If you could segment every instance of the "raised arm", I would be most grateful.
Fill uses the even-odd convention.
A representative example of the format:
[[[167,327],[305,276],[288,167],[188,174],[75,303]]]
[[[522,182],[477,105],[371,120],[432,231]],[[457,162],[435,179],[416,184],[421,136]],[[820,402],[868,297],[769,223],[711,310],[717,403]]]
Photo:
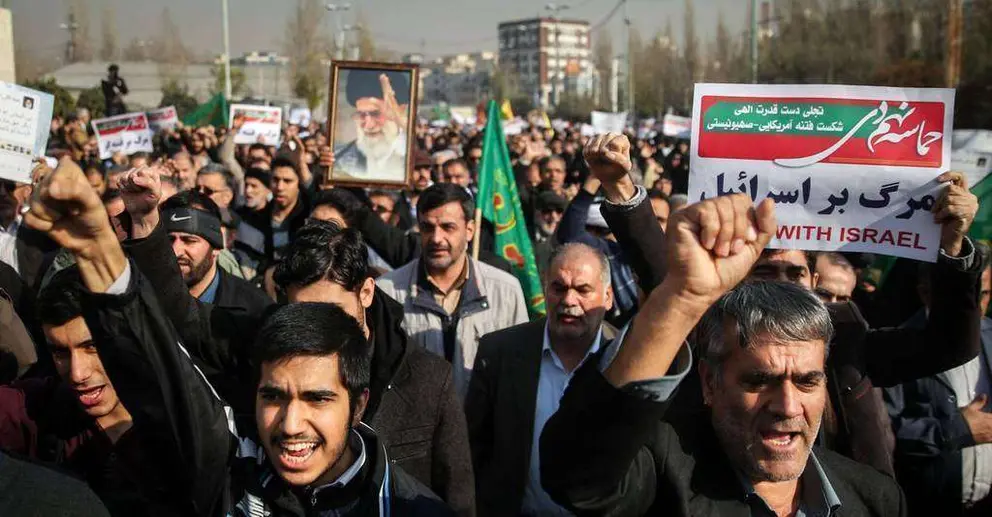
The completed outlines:
[[[97,194],[89,185],[79,167],[68,159],[63,159],[58,169],[39,184],[25,220],[26,224],[46,232],[59,244],[74,254],[84,283],[90,294],[83,313],[98,348],[101,359],[123,403],[133,417],[135,427],[144,442],[152,444],[157,458],[166,464],[158,466],[173,474],[169,481],[178,501],[188,500],[191,515],[211,515],[221,508],[226,481],[227,463],[235,441],[229,430],[227,411],[183,348],[172,325],[163,315],[151,286],[125,257]]]
[[[631,179],[630,145],[626,135],[609,133],[595,137],[584,150],[584,156],[590,168],[590,175],[600,179],[606,200],[599,209],[623,251],[625,259],[637,275],[639,287],[646,293],[653,291],[664,279],[667,269],[666,236],[658,225],[650,201],[647,197],[645,188],[636,186]]]
[[[737,195],[706,200],[676,214],[669,237],[669,263],[673,267],[660,286],[654,290],[623,336],[611,348],[618,347],[613,357],[609,349],[600,364],[589,362],[574,376],[557,412],[546,425],[541,438],[542,484],[554,500],[579,514],[602,515],[644,515],[655,500],[660,464],[654,456],[663,452],[648,446],[659,437],[665,405],[692,362],[685,340],[711,304],[746,276],[775,231],[773,204],[766,200],[756,210],[747,196]]]
[[[941,195],[933,209],[935,220],[941,224],[941,249],[938,261],[931,270],[931,307],[925,331],[900,328],[875,329],[868,331],[864,342],[865,360],[865,371],[875,386],[886,387],[937,374],[965,363],[976,357],[981,349],[980,328],[982,315],[979,303],[980,277],[987,260],[966,236],[978,209],[978,199],[969,191],[964,174],[950,172],[937,179],[951,183]]]

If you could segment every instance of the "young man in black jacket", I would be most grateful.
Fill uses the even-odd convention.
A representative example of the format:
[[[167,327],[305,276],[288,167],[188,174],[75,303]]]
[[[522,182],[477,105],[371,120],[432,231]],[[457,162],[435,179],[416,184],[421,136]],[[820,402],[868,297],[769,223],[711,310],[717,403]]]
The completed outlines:
[[[176,331],[162,313],[151,285],[125,257],[98,199],[79,168],[66,161],[42,182],[25,222],[47,233],[75,255],[86,287],[85,320],[102,346],[99,353],[125,404],[136,409],[132,414],[137,426],[152,426],[171,438],[164,452],[177,457],[174,477],[189,486],[195,515],[356,516],[379,515],[448,515],[452,513],[430,491],[392,465],[373,431],[359,423],[368,398],[369,351],[359,325],[337,306],[326,304],[296,304],[276,310],[259,333],[251,365],[254,374],[256,427],[238,434],[226,408],[176,337]]]
[[[312,301],[337,304],[359,322],[371,345],[371,378],[369,404],[364,420],[378,431],[395,463],[433,490],[462,517],[474,516],[475,499],[474,482],[465,416],[454,389],[451,366],[445,360],[409,343],[402,326],[403,307],[376,288],[370,274],[365,244],[356,230],[340,230],[332,224],[312,221],[298,231],[275,275],[291,302]],[[134,223],[134,236],[141,238],[127,245],[130,255],[154,287],[164,311],[179,332],[185,346],[223,398],[231,403],[237,415],[250,414],[254,409],[252,368],[248,365],[251,346],[266,311],[242,312],[200,303],[185,290],[175,261],[168,258],[168,247],[157,210],[155,175],[139,171],[133,183],[145,186],[145,193],[124,196]]]

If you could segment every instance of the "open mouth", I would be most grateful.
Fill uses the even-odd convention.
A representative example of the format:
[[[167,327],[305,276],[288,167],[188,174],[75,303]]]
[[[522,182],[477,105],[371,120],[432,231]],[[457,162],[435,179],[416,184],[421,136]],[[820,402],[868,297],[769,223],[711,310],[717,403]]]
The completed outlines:
[[[98,405],[102,398],[104,391],[104,386],[85,389],[77,389],[78,398],[83,405],[87,407],[92,407]]]
[[[557,317],[559,322],[568,325],[572,325],[576,324],[580,321],[580,317],[576,316],[566,315],[558,315]]]
[[[797,432],[771,431],[763,431],[760,436],[763,444],[770,449],[779,450],[789,449],[798,444],[801,433]]]
[[[320,442],[313,441],[308,442],[282,442],[277,445],[279,452],[279,461],[285,469],[300,469],[306,466],[307,462],[312,458]]]

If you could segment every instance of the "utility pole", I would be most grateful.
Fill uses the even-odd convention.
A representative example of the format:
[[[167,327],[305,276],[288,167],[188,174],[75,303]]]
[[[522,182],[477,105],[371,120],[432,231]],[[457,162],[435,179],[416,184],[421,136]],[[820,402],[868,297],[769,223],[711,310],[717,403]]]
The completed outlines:
[[[758,20],[758,0],[750,0],[750,53],[751,75],[751,82],[756,85],[758,81]]]
[[[344,49],[345,45],[345,30],[342,26],[341,18],[344,12],[349,11],[351,7],[351,3],[336,4],[332,3],[328,3],[325,7],[330,14],[336,26],[335,43],[335,60],[343,60],[345,55]]]
[[[78,23],[76,23],[76,17],[75,12],[70,9],[68,16],[67,22],[59,25],[61,29],[68,31],[69,37],[67,44],[65,57],[67,65],[75,62],[75,58],[76,50],[75,46],[76,42],[76,33],[79,27]]]
[[[627,11],[627,0],[623,0],[623,11],[625,27],[625,36],[627,48],[627,68],[628,90],[628,103],[627,110],[632,118],[632,121],[636,121],[635,87],[634,72],[634,50],[632,46],[631,35],[631,21]]]
[[[611,66],[609,82],[610,90],[610,101],[611,111],[615,113],[619,111],[619,70],[620,66],[619,61],[619,57],[614,57],[611,61]]]
[[[222,0],[223,33],[225,77],[225,98],[227,102],[231,102],[232,94],[231,71],[230,56],[229,27],[229,17],[228,0]]]
[[[559,25],[560,19],[559,12],[568,9],[569,5],[550,3],[545,6],[545,9],[552,12],[552,20],[554,24],[555,40],[555,65],[553,73],[554,75],[551,80],[553,103],[556,108],[560,102],[561,88],[561,76],[564,72],[565,67],[562,62],[560,39],[560,29]]]
[[[962,0],[948,0],[947,52],[946,57],[945,86],[949,88],[956,88],[960,80],[960,69],[961,65],[963,14]]]

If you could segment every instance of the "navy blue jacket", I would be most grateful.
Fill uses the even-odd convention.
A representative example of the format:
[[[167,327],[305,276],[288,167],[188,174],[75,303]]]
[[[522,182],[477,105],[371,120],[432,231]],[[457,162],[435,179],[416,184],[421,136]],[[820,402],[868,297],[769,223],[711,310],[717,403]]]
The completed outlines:
[[[942,513],[955,514],[961,512],[962,476],[962,448],[976,445],[968,427],[959,410],[959,406],[970,401],[958,401],[946,376],[941,373],[885,389],[885,402],[891,418],[896,439],[895,465],[897,477],[904,488],[913,513],[921,515]],[[992,371],[992,320],[985,316],[981,322],[981,351],[979,357],[984,367]],[[926,315],[922,309],[902,326],[906,328],[923,328],[926,324]]]

